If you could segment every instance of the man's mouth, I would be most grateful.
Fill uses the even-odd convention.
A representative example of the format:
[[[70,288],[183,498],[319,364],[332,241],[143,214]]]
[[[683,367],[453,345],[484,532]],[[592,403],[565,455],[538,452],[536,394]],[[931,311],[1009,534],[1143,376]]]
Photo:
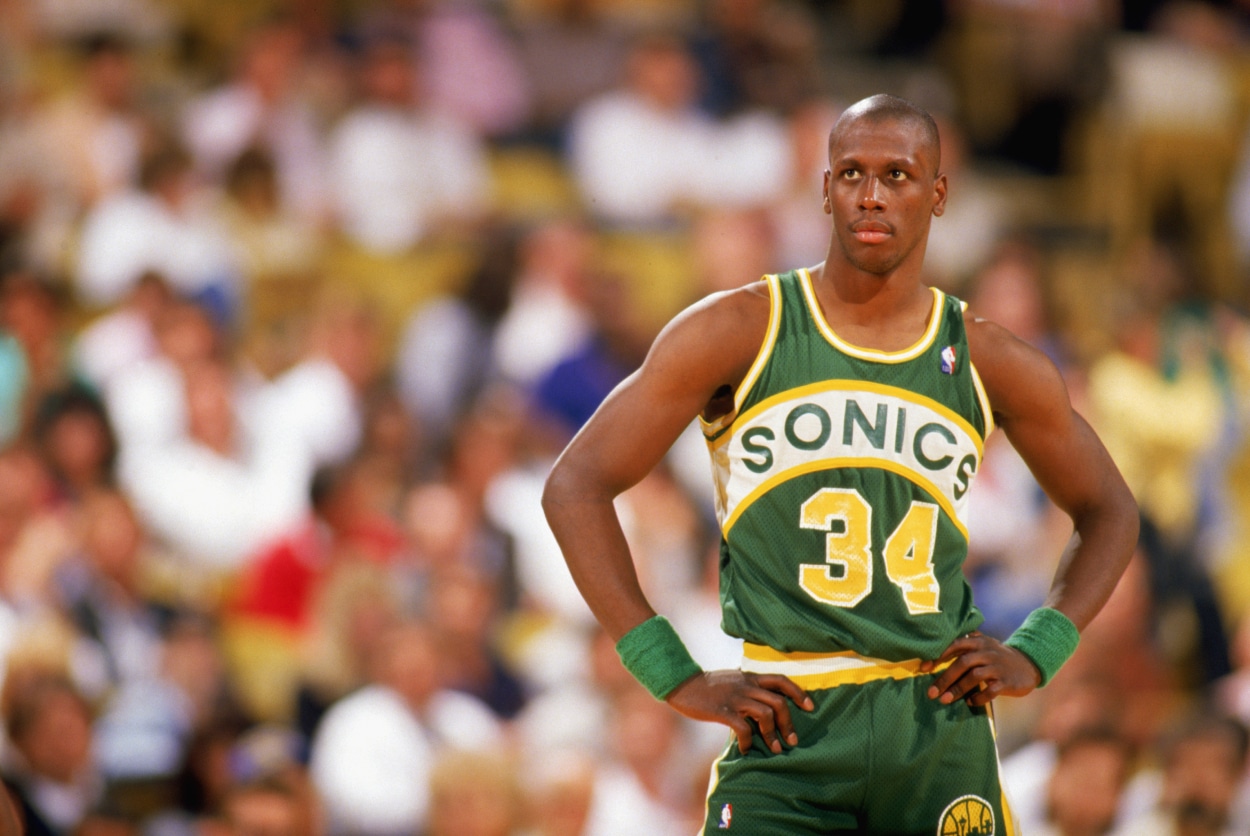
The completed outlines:
[[[853,224],[851,230],[858,241],[868,244],[874,244],[884,242],[892,233],[892,229],[889,225],[879,222],[866,221]]]

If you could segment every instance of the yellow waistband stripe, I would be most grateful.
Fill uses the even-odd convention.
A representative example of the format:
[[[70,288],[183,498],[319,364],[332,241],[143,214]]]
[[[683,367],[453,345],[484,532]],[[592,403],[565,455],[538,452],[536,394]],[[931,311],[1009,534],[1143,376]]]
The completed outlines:
[[[795,652],[785,653],[767,646],[745,643],[741,668],[745,672],[761,674],[777,674],[786,676],[804,689],[824,689],[850,684],[860,684],[883,679],[901,680],[940,671],[951,665],[950,661],[943,663],[928,673],[920,669],[923,660],[915,659],[894,662],[862,656],[851,651],[843,651],[831,653]]]

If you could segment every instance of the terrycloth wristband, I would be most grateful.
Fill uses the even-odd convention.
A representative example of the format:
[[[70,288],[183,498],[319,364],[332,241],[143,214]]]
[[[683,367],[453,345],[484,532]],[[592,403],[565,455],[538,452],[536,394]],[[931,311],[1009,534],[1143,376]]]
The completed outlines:
[[[693,660],[683,642],[667,619],[657,615],[643,622],[624,635],[616,644],[616,649],[626,669],[657,699],[664,700],[679,684],[702,671],[701,667]]]
[[[1045,686],[1072,655],[1079,643],[1079,631],[1071,620],[1061,612],[1053,608],[1043,607],[1031,612],[1020,627],[1004,643],[1022,652],[1035,664],[1041,673],[1041,686]]]

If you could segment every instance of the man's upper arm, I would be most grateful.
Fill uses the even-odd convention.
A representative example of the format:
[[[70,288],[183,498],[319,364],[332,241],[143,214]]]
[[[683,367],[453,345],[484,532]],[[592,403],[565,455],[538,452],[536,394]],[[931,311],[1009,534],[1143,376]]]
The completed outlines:
[[[1051,500],[1074,517],[1107,497],[1118,494],[1124,483],[1102,444],[1088,423],[1072,407],[1065,383],[1056,366],[1043,354],[993,323],[977,321],[969,326],[970,349],[997,421]]]
[[[768,307],[767,292],[753,286],[705,300],[680,314],[658,336],[642,366],[613,391],[565,450],[553,474],[557,481],[571,478],[580,492],[589,489],[615,495],[641,480],[661,459],[680,433],[690,424],[722,386],[737,386],[758,351],[767,325]]]

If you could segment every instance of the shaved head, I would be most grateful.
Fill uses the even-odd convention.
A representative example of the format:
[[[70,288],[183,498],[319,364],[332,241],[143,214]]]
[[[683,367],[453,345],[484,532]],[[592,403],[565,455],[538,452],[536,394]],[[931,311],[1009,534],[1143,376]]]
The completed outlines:
[[[907,100],[888,94],[879,94],[861,100],[848,107],[840,116],[830,131],[828,147],[832,148],[844,129],[850,125],[861,120],[873,122],[893,121],[910,124],[917,128],[926,146],[930,146],[933,153],[935,177],[940,169],[940,142],[937,124],[930,114],[922,108]]]

